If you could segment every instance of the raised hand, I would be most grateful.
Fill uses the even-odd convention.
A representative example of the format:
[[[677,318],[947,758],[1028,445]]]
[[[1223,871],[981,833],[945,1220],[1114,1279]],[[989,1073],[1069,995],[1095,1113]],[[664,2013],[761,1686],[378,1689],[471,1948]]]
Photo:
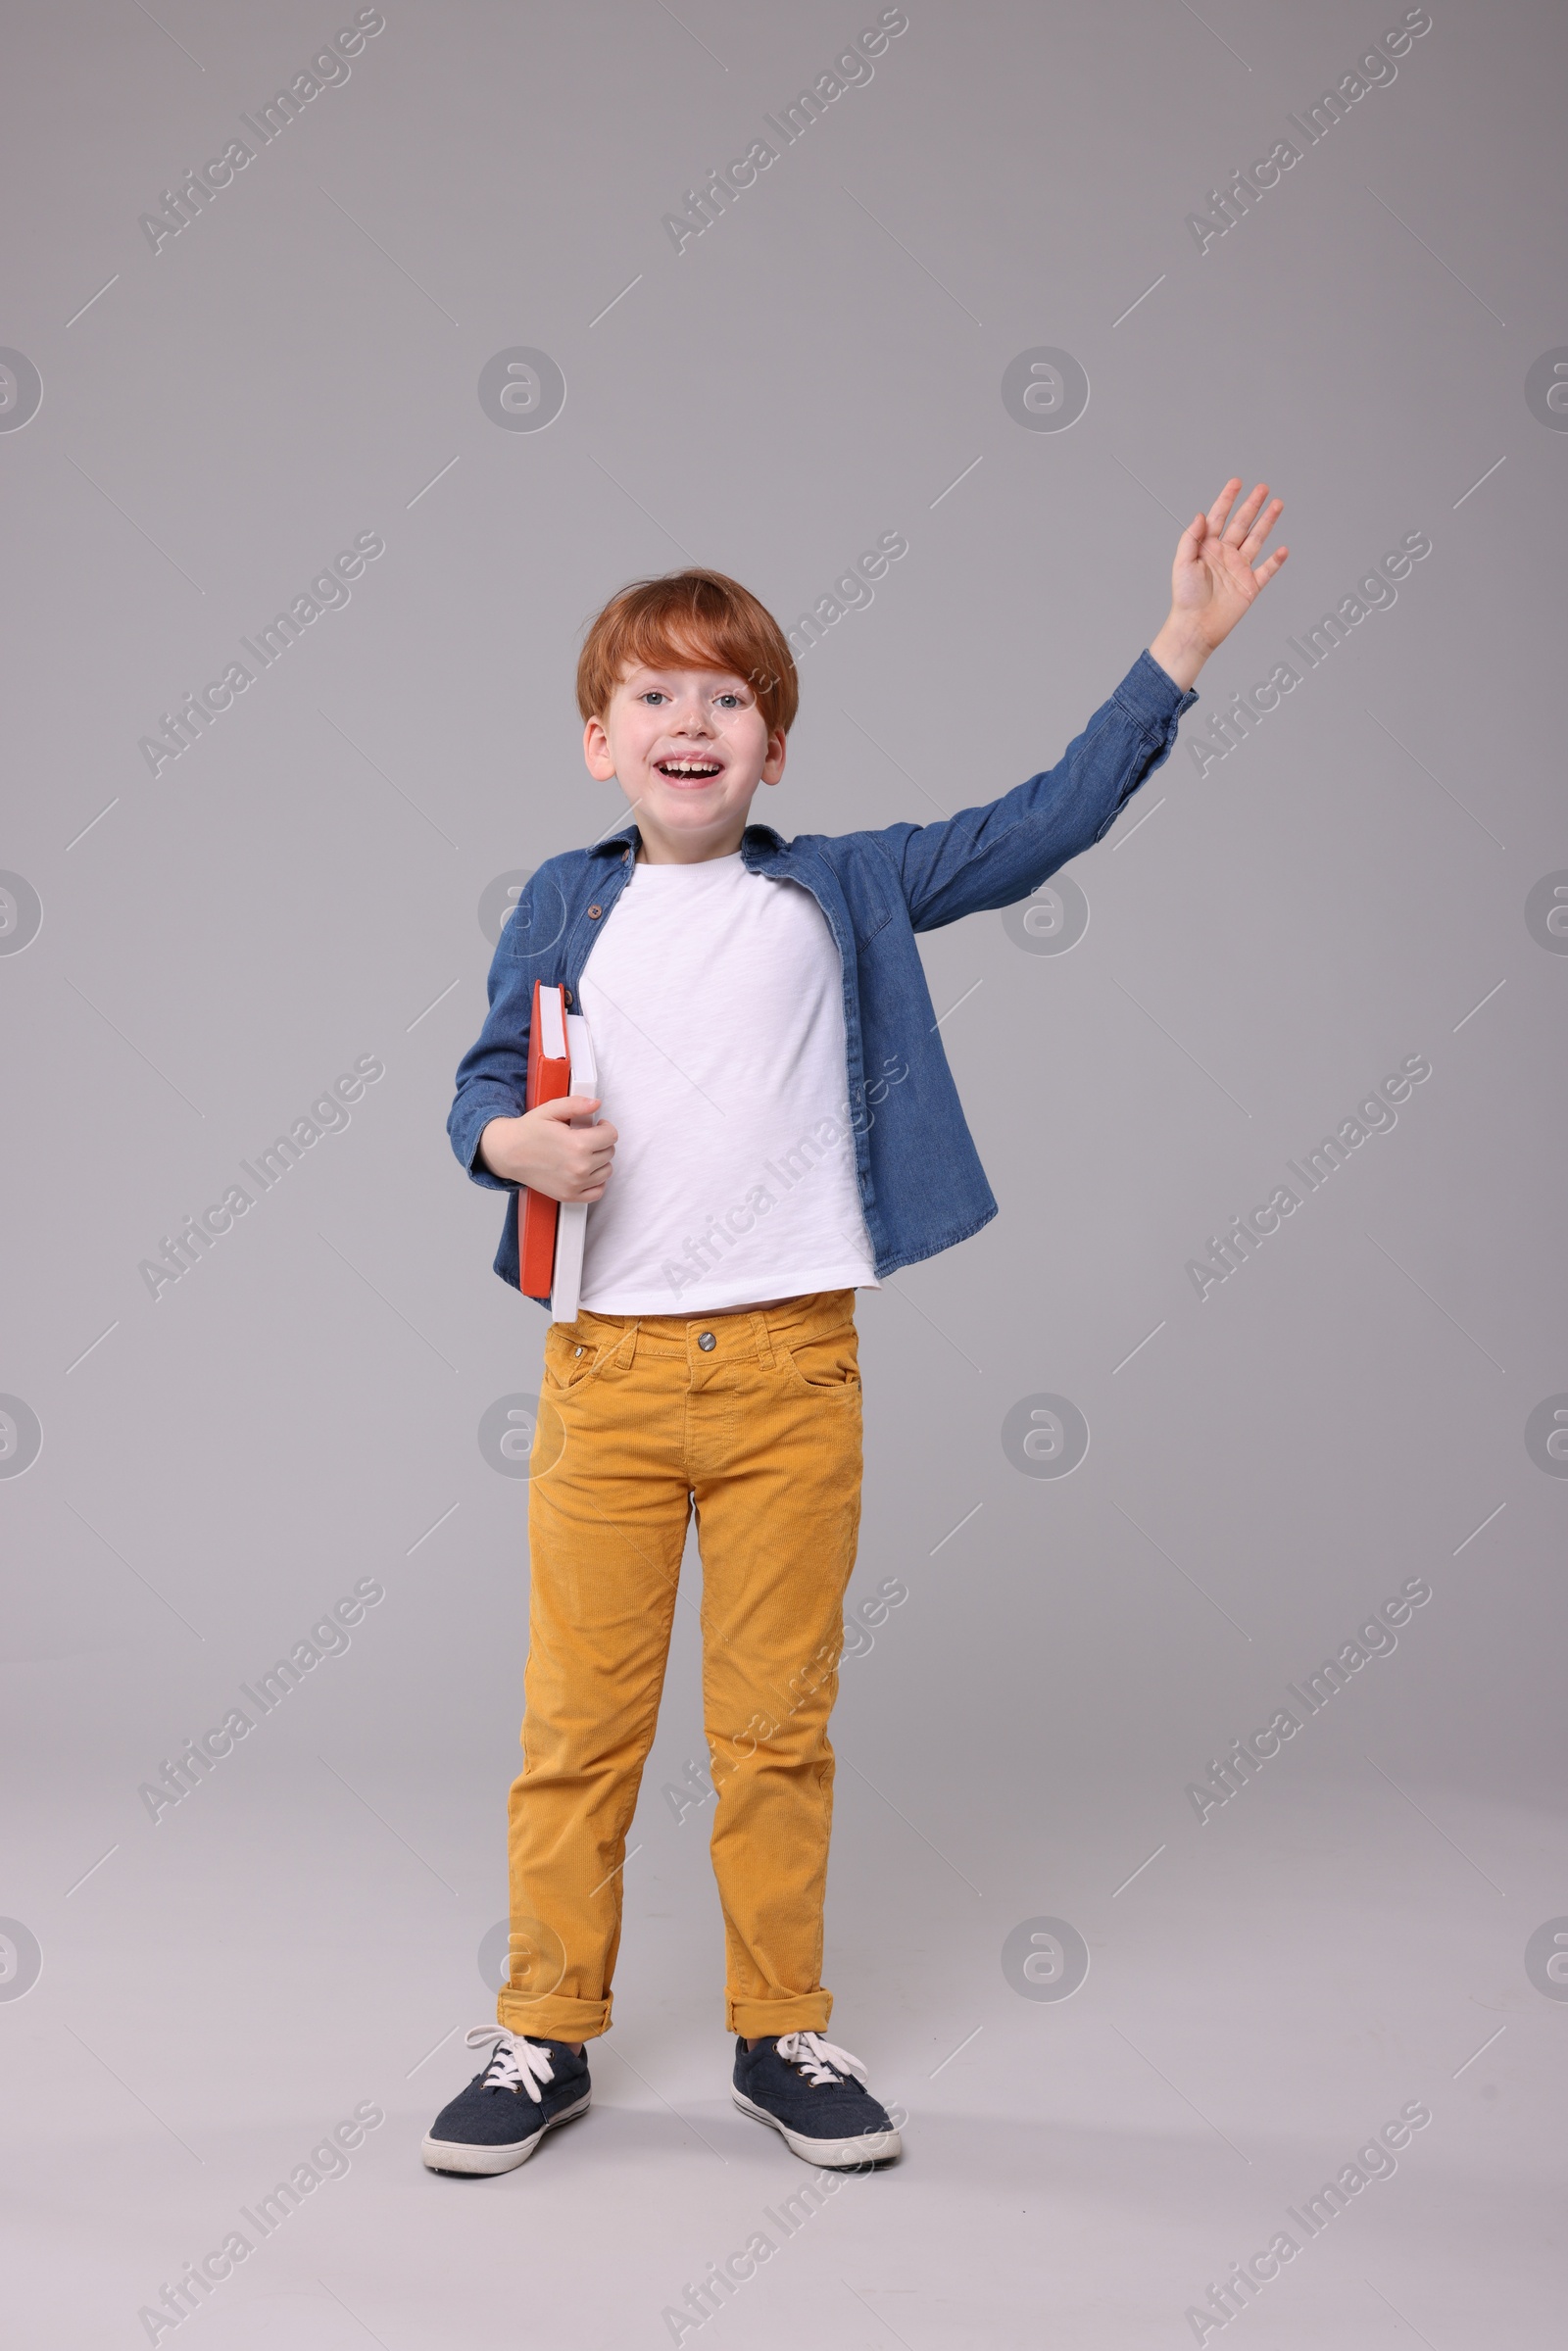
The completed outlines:
[[[1172,572],[1172,605],[1166,621],[1150,648],[1153,657],[1180,687],[1190,687],[1207,658],[1227,636],[1288,558],[1289,549],[1283,545],[1262,557],[1263,546],[1283,511],[1283,501],[1269,497],[1267,484],[1260,483],[1231,511],[1243,484],[1240,476],[1230,478],[1206,514],[1199,513],[1180,538]]]

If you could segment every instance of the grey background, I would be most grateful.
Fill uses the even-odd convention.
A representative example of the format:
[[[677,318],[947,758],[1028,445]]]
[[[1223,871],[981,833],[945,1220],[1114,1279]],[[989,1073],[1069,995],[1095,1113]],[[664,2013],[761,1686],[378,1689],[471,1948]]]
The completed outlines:
[[[802,662],[804,709],[770,816],[788,831],[880,824],[992,797],[1052,760],[1160,623],[1175,531],[1234,469],[1284,494],[1291,563],[1206,673],[1177,753],[1076,878],[1092,919],[1068,955],[1026,953],[992,915],[922,942],[945,1039],[1004,1213],[979,1239],[861,1300],[869,1462],[858,1597],[897,1574],[910,1594],[844,1673],[828,1969],[841,2037],[911,2115],[904,2166],[847,2185],[705,2328],[746,2345],[1157,2344],[1407,2100],[1433,2123],[1246,2311],[1254,2343],[1540,2342],[1560,2159],[1564,2019],[1525,1945],[1568,1906],[1561,1830],[1562,1486],[1526,1453],[1526,1417],[1564,1389],[1558,1076],[1565,963],[1526,929],[1528,892],[1566,864],[1558,712],[1566,439],[1526,406],[1526,370],[1562,343],[1564,23],[1546,7],[1433,8],[1433,30],[1244,220],[1200,255],[1183,220],[1402,14],[1334,6],[930,7],[718,222],[678,256],[660,222],[877,13],[605,0],[565,13],[389,0],[384,32],[191,225],[153,254],[137,221],[353,13],[120,1],[13,21],[1,163],[13,231],[1,339],[39,369],[43,406],[1,444],[13,693],[1,862],[38,893],[42,929],[1,964],[9,1150],[1,1386],[38,1415],[39,1458],[0,1488],[5,1536],[6,1913],[37,1939],[42,1975],[1,2010],[16,2324],[35,2346],[147,2340],[138,2315],[361,2100],[387,2123],[188,2323],[222,2346],[667,2342],[663,2311],[810,2175],[730,2109],[706,1811],[677,1822],[662,1790],[701,1749],[694,1607],[684,1608],[635,1837],[614,2033],[595,2051],[599,2111],[519,2176],[466,2187],[422,2173],[416,2137],[466,2073],[459,2029],[492,2013],[475,1954],[499,1915],[526,1615],[525,1487],[487,1466],[475,1431],[496,1398],[536,1389],[544,1322],[490,1276],[498,1204],[462,1181],[442,1134],[453,1067],[482,1015],[485,886],[616,821],[619,795],[585,778],[569,683],[582,622],[622,578],[693,558],[738,573],[789,623],[886,529],[910,551]],[[1408,1053],[1434,1068],[1385,1133],[1201,1304],[1183,1265]],[[387,1073],[283,1184],[154,1304],[137,1264],[362,1053]],[[1434,1597],[1245,1792],[1200,1827],[1185,1787],[1411,1576]],[[289,1701],[155,1828],[136,1789],[365,1576],[387,1597]],[[1239,751],[1199,779],[1186,741],[1410,530],[1434,552]],[[153,779],[136,744],[365,529],[386,554],[192,749]],[[1022,431],[1001,402],[1003,369],[1035,345],[1074,354],[1092,396],[1069,433]],[[549,353],[568,390],[548,431],[500,431],[478,405],[480,368],[514,345]],[[1092,1435],[1070,1478],[1019,1476],[1001,1427],[1035,1396],[1070,1398]],[[1083,1936],[1090,1970],[1067,2002],[1019,1997],[1003,1947],[1047,1918]]]

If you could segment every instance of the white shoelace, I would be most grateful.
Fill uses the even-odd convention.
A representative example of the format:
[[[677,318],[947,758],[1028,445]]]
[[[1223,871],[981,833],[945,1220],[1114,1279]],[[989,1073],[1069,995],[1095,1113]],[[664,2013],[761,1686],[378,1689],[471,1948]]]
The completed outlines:
[[[813,2031],[793,2032],[778,2037],[776,2046],[779,2057],[797,2068],[812,2085],[830,2084],[846,2076],[853,2076],[863,2084],[866,2081],[866,2068],[858,2059]]]
[[[553,2062],[549,2050],[495,2025],[472,2028],[466,2033],[466,2045],[477,2049],[493,2039],[497,2044],[484,2077],[484,2086],[522,2090],[537,2103],[541,2091],[554,2078]]]

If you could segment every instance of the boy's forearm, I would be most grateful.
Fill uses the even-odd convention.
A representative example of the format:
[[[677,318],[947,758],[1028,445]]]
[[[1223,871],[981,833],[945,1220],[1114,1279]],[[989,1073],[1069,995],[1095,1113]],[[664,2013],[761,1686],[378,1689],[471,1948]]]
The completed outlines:
[[[557,1171],[555,1156],[549,1151],[550,1128],[541,1131],[537,1120],[531,1124],[523,1113],[500,1113],[490,1118],[479,1134],[476,1162],[503,1183],[549,1191]]]
[[[511,1119],[498,1116],[490,1119],[481,1130],[475,1152],[476,1163],[494,1176],[511,1181],[503,1169],[497,1165],[489,1147],[492,1140],[499,1146],[503,1140],[498,1130],[513,1123]]]
[[[1150,655],[1181,690],[1187,691],[1192,688],[1208,656],[1209,649],[1200,641],[1190,626],[1185,625],[1173,610],[1149,647]]]

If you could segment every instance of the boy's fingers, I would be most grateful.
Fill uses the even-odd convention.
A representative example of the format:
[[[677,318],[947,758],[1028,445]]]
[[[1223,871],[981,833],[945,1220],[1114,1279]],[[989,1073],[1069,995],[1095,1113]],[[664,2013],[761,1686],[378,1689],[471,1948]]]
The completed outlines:
[[[1179,574],[1184,568],[1199,566],[1207,529],[1205,517],[1200,513],[1183,532],[1179,540],[1173,561],[1173,572]]]
[[[1239,506],[1229,524],[1225,536],[1233,546],[1239,546],[1250,530],[1268,493],[1267,483],[1258,483],[1253,490]]]
[[[1223,532],[1229,511],[1242,485],[1242,477],[1232,477],[1225,485],[1208,510],[1206,518],[1209,529],[1218,534]]]
[[[1238,551],[1250,562],[1255,558],[1283,511],[1283,501],[1275,497],[1257,516]]]
[[[599,1108],[601,1098],[591,1098],[570,1095],[538,1105],[536,1114],[554,1119],[569,1119],[589,1113]]]
[[[1269,503],[1253,519],[1253,524],[1236,551],[1250,563],[1286,509],[1285,499],[1269,499]]]

